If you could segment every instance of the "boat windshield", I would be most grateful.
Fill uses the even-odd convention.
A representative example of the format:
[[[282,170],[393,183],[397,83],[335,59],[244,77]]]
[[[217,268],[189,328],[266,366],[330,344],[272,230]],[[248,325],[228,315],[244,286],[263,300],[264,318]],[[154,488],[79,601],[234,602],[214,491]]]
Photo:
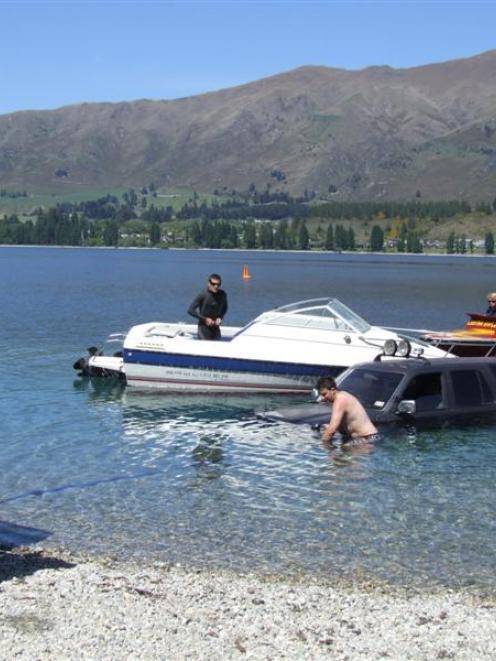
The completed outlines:
[[[323,330],[335,330],[359,333],[366,333],[371,327],[366,321],[337,299],[314,299],[295,303],[277,308],[258,317],[260,322],[282,326],[300,327]]]
[[[398,372],[379,370],[364,368],[352,368],[338,378],[339,388],[351,393],[360,400],[363,405],[368,408],[382,409],[390,399],[396,389],[403,378],[402,374]]]

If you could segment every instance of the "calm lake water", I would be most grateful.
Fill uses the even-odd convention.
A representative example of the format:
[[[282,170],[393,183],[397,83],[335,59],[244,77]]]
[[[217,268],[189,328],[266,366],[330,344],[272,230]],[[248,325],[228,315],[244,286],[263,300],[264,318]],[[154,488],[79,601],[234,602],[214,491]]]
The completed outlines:
[[[183,251],[0,248],[1,365],[0,414],[2,422],[0,520],[51,531],[44,545],[205,565],[294,573],[307,572],[331,575],[367,575],[402,584],[463,586],[495,591],[496,483],[496,434],[492,428],[412,433],[394,432],[368,454],[329,453],[309,428],[265,423],[254,418],[254,410],[288,404],[288,397],[234,396],[147,395],[78,379],[71,365],[90,346],[141,321],[185,321],[187,307],[211,271],[220,272],[231,303],[226,323],[241,324],[268,308],[306,298],[336,296],[374,324],[435,328],[461,327],[468,311],[484,310],[486,293],[496,288],[496,258],[431,257]],[[253,279],[244,283],[241,278],[243,264],[249,264]]]

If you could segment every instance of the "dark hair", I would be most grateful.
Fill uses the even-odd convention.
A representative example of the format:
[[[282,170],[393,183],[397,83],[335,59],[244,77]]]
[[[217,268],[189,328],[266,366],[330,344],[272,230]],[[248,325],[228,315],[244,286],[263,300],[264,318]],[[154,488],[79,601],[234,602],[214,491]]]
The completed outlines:
[[[336,383],[333,377],[320,377],[317,382],[316,387],[319,393],[323,390],[325,389],[329,390],[337,388]]]
[[[211,281],[212,279],[217,280],[221,283],[221,276],[216,273],[213,273],[209,275],[208,280]]]

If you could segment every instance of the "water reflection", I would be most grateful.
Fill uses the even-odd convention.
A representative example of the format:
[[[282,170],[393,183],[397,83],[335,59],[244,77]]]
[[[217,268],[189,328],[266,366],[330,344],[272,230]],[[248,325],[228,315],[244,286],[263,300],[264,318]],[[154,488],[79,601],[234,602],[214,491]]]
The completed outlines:
[[[104,401],[115,401],[121,399],[125,391],[126,386],[122,380],[110,378],[100,378],[78,377],[73,382],[73,388],[81,393],[85,393],[88,397],[88,401],[93,401],[97,402]]]

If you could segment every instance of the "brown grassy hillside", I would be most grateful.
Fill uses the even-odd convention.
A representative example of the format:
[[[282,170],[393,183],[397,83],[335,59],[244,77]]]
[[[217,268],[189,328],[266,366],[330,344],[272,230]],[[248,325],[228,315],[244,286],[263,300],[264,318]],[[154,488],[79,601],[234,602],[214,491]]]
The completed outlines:
[[[268,184],[297,194],[307,188],[325,194],[331,189],[337,199],[411,199],[419,189],[423,199],[465,197],[469,199],[494,198],[496,191],[496,50],[472,58],[401,70],[377,66],[355,72],[322,67],[306,67],[230,89],[172,101],[139,101],[124,103],[81,104],[50,111],[25,111],[0,116],[0,187],[46,191],[74,190],[87,187],[139,186],[151,183],[208,191],[224,188],[246,189],[252,182],[260,189]]]

